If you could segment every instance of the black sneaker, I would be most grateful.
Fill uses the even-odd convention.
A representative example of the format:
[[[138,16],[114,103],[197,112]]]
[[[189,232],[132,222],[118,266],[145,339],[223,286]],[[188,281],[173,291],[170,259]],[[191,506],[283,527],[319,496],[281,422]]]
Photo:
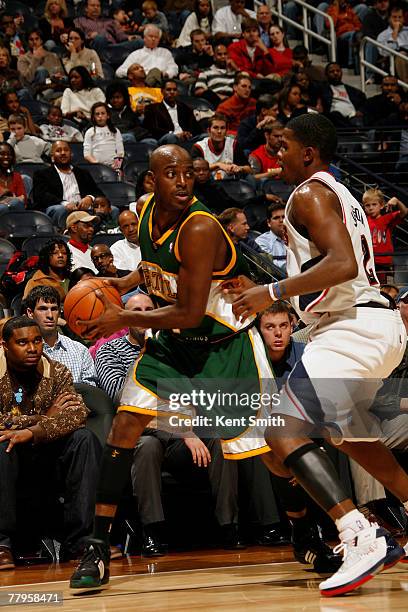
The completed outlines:
[[[102,540],[93,539],[89,539],[87,543],[81,560],[73,574],[70,581],[70,588],[77,593],[100,589],[109,582],[109,578],[110,546]]]
[[[295,558],[298,562],[308,565],[317,573],[336,573],[342,563],[342,556],[335,554],[331,548],[324,542],[316,524],[310,522],[305,529],[305,523],[301,521],[302,524],[297,525],[295,520],[292,530],[292,542]]]

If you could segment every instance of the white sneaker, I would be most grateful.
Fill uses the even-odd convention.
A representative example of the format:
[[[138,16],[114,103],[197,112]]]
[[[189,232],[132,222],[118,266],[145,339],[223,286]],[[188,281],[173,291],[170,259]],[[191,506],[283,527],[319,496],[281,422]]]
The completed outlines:
[[[335,548],[333,552],[338,553],[343,551],[343,564],[333,576],[319,584],[321,595],[328,597],[344,594],[355,589],[372,578],[381,571],[394,565],[405,556],[405,551],[390,535],[387,531],[375,524],[371,524],[368,528],[358,532],[353,540],[349,542],[343,542]]]

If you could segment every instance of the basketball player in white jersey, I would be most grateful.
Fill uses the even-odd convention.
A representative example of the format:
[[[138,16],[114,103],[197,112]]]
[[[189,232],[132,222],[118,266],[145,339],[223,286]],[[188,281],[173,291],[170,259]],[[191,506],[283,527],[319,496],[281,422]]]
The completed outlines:
[[[336,523],[344,553],[342,566],[333,576],[320,584],[321,595],[334,596],[353,590],[382,570],[404,559],[405,551],[382,529],[368,522],[348,498],[328,457],[309,437],[318,431],[338,445],[399,498],[408,514],[408,477],[385,446],[377,439],[381,437],[380,427],[368,410],[381,383],[401,361],[406,343],[406,333],[398,312],[389,309],[388,303],[380,294],[374,268],[372,245],[367,220],[360,206],[347,189],[327,172],[336,148],[336,131],[330,121],[321,115],[306,114],[291,120],[286,126],[279,155],[283,176],[288,183],[298,185],[288,201],[285,221],[288,239],[288,279],[270,285],[249,288],[244,278],[236,290],[238,294],[233,310],[244,319],[253,313],[262,311],[279,298],[290,299],[305,323],[316,320],[302,358],[295,366],[281,395],[281,404],[273,410],[285,420],[285,430],[266,429],[265,438],[274,455]]]

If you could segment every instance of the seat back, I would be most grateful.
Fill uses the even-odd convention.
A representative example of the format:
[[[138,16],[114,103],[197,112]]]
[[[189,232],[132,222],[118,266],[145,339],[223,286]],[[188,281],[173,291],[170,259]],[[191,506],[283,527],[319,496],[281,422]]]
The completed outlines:
[[[49,235],[54,234],[54,227],[50,218],[45,214],[39,211],[29,211],[7,211],[0,215],[0,236],[7,238],[26,238],[32,236],[44,235],[45,234]]]
[[[31,179],[33,176],[36,171],[42,170],[50,166],[44,163],[25,162],[23,163],[19,163],[15,165],[15,170],[21,174],[28,175]]]
[[[104,244],[110,247],[118,241],[124,239],[124,235],[122,233],[118,233],[116,234],[96,234],[92,240],[91,242],[91,246],[93,246],[97,244]]]
[[[136,185],[139,175],[143,172],[148,169],[148,162],[134,161],[130,161],[125,164],[124,169],[124,177],[126,181],[132,184]]]
[[[94,164],[86,162],[82,162],[76,165],[79,167],[89,172],[94,180],[98,184],[104,182],[114,182],[118,180],[117,173],[113,169],[108,166],[104,164]]]
[[[129,183],[123,182],[105,182],[100,184],[100,189],[109,200],[111,204],[121,209],[128,208],[130,203],[135,201],[136,197],[135,186]]]
[[[32,236],[26,239],[22,244],[21,250],[25,252],[27,257],[38,255],[43,246],[48,242],[53,239],[57,238],[62,239],[66,242],[68,242],[70,236],[63,236],[59,234],[53,234],[46,234],[39,236]]]
[[[14,245],[10,242],[4,238],[0,238],[0,275],[2,275],[6,269],[9,261],[11,257],[14,253],[16,249]]]

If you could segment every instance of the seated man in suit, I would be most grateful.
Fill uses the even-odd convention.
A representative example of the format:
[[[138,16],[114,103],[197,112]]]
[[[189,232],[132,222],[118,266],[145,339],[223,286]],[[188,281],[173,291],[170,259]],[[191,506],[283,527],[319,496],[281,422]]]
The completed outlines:
[[[36,209],[45,211],[51,218],[54,224],[60,228],[65,227],[65,222],[69,213],[78,210],[87,210],[92,207],[93,201],[96,196],[103,195],[90,174],[84,169],[72,166],[72,155],[69,143],[59,140],[53,144],[51,151],[52,167],[36,171],[33,177],[33,197]]]
[[[167,79],[162,85],[163,102],[149,105],[146,107],[143,125],[158,141],[158,145],[167,144],[178,144],[199,135],[202,131],[199,124],[196,120],[192,109],[182,102],[177,100],[178,94],[177,82],[171,79]]]
[[[366,104],[367,99],[364,93],[358,89],[342,82],[343,73],[339,64],[335,62],[331,62],[326,65],[325,71],[327,79],[327,83],[322,86],[321,94],[323,109],[323,113],[334,123],[336,127],[342,127],[361,126],[363,123],[363,110]]]

